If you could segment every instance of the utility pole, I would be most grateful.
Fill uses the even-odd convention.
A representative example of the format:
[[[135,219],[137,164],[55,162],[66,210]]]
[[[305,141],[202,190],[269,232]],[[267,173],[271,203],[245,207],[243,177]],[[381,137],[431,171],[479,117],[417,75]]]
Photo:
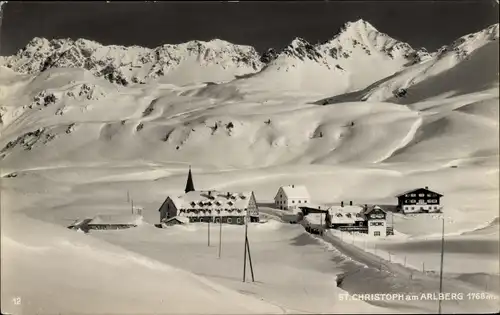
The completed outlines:
[[[127,190],[127,203],[130,202],[130,197],[129,190]]]
[[[133,215],[134,213],[133,200],[132,198],[131,203],[131,209]]]
[[[222,218],[219,214],[219,222],[220,226],[219,235],[219,246],[218,257],[220,260],[221,256],[221,250],[222,234]]]
[[[247,245],[247,222],[245,219],[245,232],[244,249],[244,258],[243,275],[243,282],[247,281],[246,280],[246,269]]]
[[[208,233],[208,247],[210,247],[210,223],[211,219],[209,216],[208,221],[207,227]]]
[[[253,267],[251,259],[250,248],[248,240],[248,211],[246,212],[245,221],[245,240],[244,245],[245,249],[244,250],[244,257],[243,276],[243,282],[247,281],[246,280],[246,264],[247,258],[246,260],[247,254],[247,250],[248,252],[249,260],[251,271],[252,278],[252,282],[254,282],[254,278]]]
[[[441,248],[441,252],[440,271],[440,289],[439,287],[440,292],[440,298],[441,296],[443,288],[443,271],[444,251],[444,216],[442,216],[442,229]],[[438,314],[443,314],[441,313],[442,309],[442,303],[441,298],[438,299]]]

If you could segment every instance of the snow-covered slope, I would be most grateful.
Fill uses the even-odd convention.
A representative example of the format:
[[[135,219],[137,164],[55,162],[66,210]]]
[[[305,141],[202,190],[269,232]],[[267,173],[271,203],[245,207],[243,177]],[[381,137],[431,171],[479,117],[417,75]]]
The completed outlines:
[[[283,313],[282,309],[253,297],[244,295],[185,271],[106,243],[73,231],[18,215],[5,216],[3,212],[1,245],[2,253],[2,311],[14,314],[83,313],[89,314],[116,313],[124,314],[155,313],[188,314],[252,314]]]
[[[48,40],[44,38],[35,38],[14,56],[0,58],[0,63],[18,72],[28,74],[36,74],[51,68],[84,68],[97,76],[106,78],[108,81],[122,85],[144,82],[161,77],[163,82],[173,83],[179,85],[196,82],[214,82],[232,80],[236,76],[255,72],[261,70],[262,64],[259,60],[259,56],[253,47],[236,45],[217,39],[208,42],[194,41],[176,45],[165,45],[152,49],[135,46],[129,47],[111,45],[105,46],[93,41],[82,39],[75,40],[67,39]]]
[[[266,58],[272,60],[263,70],[255,75],[245,79],[235,81],[236,86],[248,89],[265,89],[313,91],[314,92],[340,94],[361,89],[374,82],[393,74],[402,68],[430,57],[425,50],[416,51],[406,43],[398,41],[380,32],[368,22],[363,20],[346,23],[339,33],[330,40],[324,43],[313,45],[301,38],[297,38],[274,58]]]
[[[0,63],[20,73],[35,74],[51,68],[69,67],[86,69],[95,75],[106,78],[110,82],[125,85],[161,78],[161,82],[179,85],[195,83],[230,81],[238,77],[242,79],[230,84],[229,89],[235,87],[239,90],[297,90],[338,94],[357,90],[392,74],[406,66],[430,57],[424,50],[416,51],[407,44],[396,40],[380,32],[363,19],[358,21],[346,23],[339,33],[325,43],[313,45],[300,38],[295,39],[279,53],[271,49],[260,57],[253,47],[236,45],[217,39],[208,42],[194,41],[177,45],[165,45],[152,49],[140,47],[106,46],[84,39],[73,40],[67,39],[49,40],[42,38],[35,38],[14,56],[0,58]]]
[[[499,25],[495,24],[481,31],[462,36],[451,44],[442,48],[438,52],[416,64],[377,82],[360,91],[319,101],[318,104],[325,104],[350,101],[389,101],[394,103],[409,104],[429,99],[441,99],[452,96],[486,90],[498,87],[498,53]]]
[[[469,56],[462,61],[451,48],[432,55],[416,52],[374,31],[364,22],[348,25],[349,34],[358,34],[356,48],[345,48],[355,43],[346,35],[313,47],[299,39],[278,55],[269,50],[264,60],[269,65],[261,72],[222,84],[175,85],[162,82],[163,78],[179,78],[174,67],[158,80],[121,87],[90,70],[73,65],[69,68],[48,68],[41,73],[25,74],[0,66],[0,150],[2,185],[2,225],[8,222],[10,229],[2,229],[2,258],[7,252],[10,278],[1,277],[10,289],[2,298],[8,301],[28,288],[27,297],[52,312],[75,310],[65,301],[50,304],[50,290],[38,291],[64,284],[69,294],[68,302],[81,307],[83,296],[94,302],[96,312],[126,311],[138,313],[162,311],[158,297],[165,278],[186,284],[181,290],[193,287],[195,300],[214,299],[202,311],[235,313],[248,311],[240,305],[253,305],[226,291],[213,292],[190,275],[173,273],[164,265],[156,272],[132,273],[141,267],[123,262],[129,254],[83,238],[93,235],[75,235],[64,227],[77,220],[103,214],[128,214],[131,206],[126,203],[127,190],[143,210],[146,230],[131,230],[123,244],[128,250],[151,256],[170,254],[151,246],[143,246],[143,241],[153,242],[162,231],[147,224],[159,222],[158,208],[168,195],[178,195],[184,187],[187,165],[192,163],[196,188],[236,191],[254,191],[258,202],[271,201],[279,187],[293,183],[307,185],[314,202],[325,203],[352,200],[356,203],[395,204],[395,194],[410,188],[429,186],[442,193],[448,232],[473,230],[498,217],[498,80],[494,77],[499,62],[491,56],[497,52],[498,25],[455,44]],[[339,102],[339,98],[348,99],[354,94],[340,96],[329,106],[314,104],[327,90],[330,95],[357,88],[346,83],[337,88],[315,82],[329,81],[329,72],[317,77],[319,69],[328,69],[322,61],[334,59],[330,54],[337,44],[354,56],[337,60],[354,81],[377,80],[377,71],[394,71],[406,65],[406,69],[373,85],[371,93],[360,90],[354,102]],[[270,261],[257,273],[273,276],[272,283],[255,284],[256,295],[263,293],[273,301],[288,304],[294,310],[309,300],[306,286],[295,290],[303,300],[291,298],[272,285],[291,286],[291,273],[283,269],[287,259],[277,255],[272,242],[269,248],[261,247],[255,254]],[[396,228],[400,233],[432,236],[441,231],[440,220],[425,216],[400,218]],[[148,282],[153,293],[133,299],[134,309],[115,301],[134,297],[127,287],[130,282],[141,286]],[[407,78],[418,78],[419,82],[408,89],[407,98],[392,98],[392,87],[384,89],[384,84],[406,84]],[[323,304],[304,305],[310,312],[327,312],[334,303],[322,295]],[[210,275],[231,287],[237,283],[219,271]],[[42,288],[29,283],[40,275],[53,280]],[[104,291],[93,291],[96,277],[107,276]],[[236,303],[225,309],[216,308],[222,297]],[[194,263],[191,270],[206,275],[212,271],[205,264],[201,270]],[[312,257],[307,245],[297,249],[299,256]],[[40,65],[34,54],[31,59],[24,59],[26,67]],[[256,313],[275,312],[263,301]],[[287,72],[276,65],[288,65],[289,60],[297,63]],[[204,257],[215,257],[203,240]],[[382,69],[356,67],[371,61]],[[322,279],[331,271],[326,269],[312,272]],[[309,72],[311,81],[304,86],[299,79]],[[79,264],[91,266],[83,270],[67,268]],[[119,66],[123,59],[112,57],[109,62]],[[456,78],[474,78],[466,84]],[[275,237],[283,237],[288,243],[287,235],[277,232]],[[70,277],[79,283],[66,284]],[[121,280],[118,271],[128,275]],[[98,299],[108,297],[108,304]],[[401,106],[405,99],[411,104]],[[49,222],[42,225],[33,220]]]

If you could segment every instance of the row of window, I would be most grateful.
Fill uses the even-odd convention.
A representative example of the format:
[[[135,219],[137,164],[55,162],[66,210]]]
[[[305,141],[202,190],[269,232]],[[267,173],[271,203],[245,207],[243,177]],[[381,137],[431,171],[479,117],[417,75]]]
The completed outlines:
[[[405,210],[415,210],[415,208],[419,209],[418,208],[420,207],[413,207],[413,206],[411,207],[404,207]],[[435,209],[435,210],[439,208],[438,206],[432,206],[434,207],[429,207],[429,209]]]
[[[433,203],[437,204],[438,202],[438,200],[436,199],[430,199],[426,200],[420,199],[418,201],[415,199],[411,199],[409,200],[404,200],[404,204],[416,204],[416,203],[420,204],[424,204],[428,203],[432,204]]]
[[[373,226],[383,226],[384,224],[384,222],[370,222],[370,225]]]
[[[284,201],[277,201],[277,204],[286,204],[286,202]],[[298,200],[298,203],[302,203],[302,201],[300,200]],[[295,203],[295,200],[292,200],[291,203]],[[307,200],[304,200],[303,203],[307,203]]]
[[[212,222],[212,220],[203,218],[191,217],[190,216],[190,221],[193,222],[208,222],[208,221]],[[240,224],[243,223],[243,219],[241,218],[237,218],[236,221],[236,223]],[[232,218],[227,218],[226,222],[229,223],[233,223],[233,222]],[[220,219],[219,218],[215,218],[215,223],[220,223]]]
[[[212,214],[212,210],[208,210],[202,209],[201,210],[197,209],[181,209],[180,208],[179,213],[193,213],[197,214],[201,213],[206,214]],[[226,211],[230,213],[234,211],[240,213],[247,210],[246,208],[244,209],[222,209],[222,211]],[[213,210],[213,212],[219,214],[221,213],[221,209],[215,209],[217,210]]]
[[[414,193],[411,194],[405,194],[405,197],[415,197],[418,195]],[[437,197],[437,194],[433,193],[429,193],[428,192],[427,197]],[[427,195],[424,193],[420,193],[419,192],[418,197],[424,197]]]

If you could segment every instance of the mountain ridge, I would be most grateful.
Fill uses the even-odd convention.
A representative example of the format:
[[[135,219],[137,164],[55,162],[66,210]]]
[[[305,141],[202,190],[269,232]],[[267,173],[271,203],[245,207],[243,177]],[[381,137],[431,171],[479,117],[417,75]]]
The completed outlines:
[[[216,70],[211,71],[226,73],[213,75],[214,79],[209,81],[229,81],[243,75],[257,73],[278,58],[286,56],[302,60],[309,59],[325,64],[329,62],[320,59],[326,54],[331,54],[332,44],[336,39],[353,36],[355,30],[363,27],[368,31],[387,36],[394,45],[398,44],[409,56],[415,52],[408,44],[395,40],[380,32],[369,23],[363,20],[352,22],[347,22],[333,38],[325,43],[312,45],[304,39],[298,37],[281,50],[277,51],[272,48],[260,55],[253,46],[239,45],[219,39],[213,39],[209,41],[194,40],[179,44],[165,44],[152,49],[138,46],[104,45],[92,40],[84,39],[49,39],[38,37],[33,38],[26,46],[18,51],[15,55],[0,57],[0,64],[10,68],[17,72],[27,74],[36,74],[49,68],[62,67],[83,68],[90,71],[96,76],[105,78],[110,82],[125,86],[135,83],[144,83],[149,80],[164,77],[187,64],[196,71],[205,71],[207,67],[213,66]],[[175,79],[168,83],[180,84],[201,83],[195,76],[176,83]],[[359,38],[353,41],[355,46]]]

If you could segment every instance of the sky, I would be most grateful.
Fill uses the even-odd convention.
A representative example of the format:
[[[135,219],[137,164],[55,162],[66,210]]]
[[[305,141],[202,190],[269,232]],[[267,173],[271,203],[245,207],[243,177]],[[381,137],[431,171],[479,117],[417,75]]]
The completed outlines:
[[[129,45],[138,45],[152,48],[164,44],[173,44],[194,40],[207,40],[218,38],[238,44],[253,45],[260,53],[269,48],[281,49],[297,37],[302,37],[312,43],[322,42],[331,38],[337,33],[345,22],[361,18],[369,22],[379,30],[416,48],[424,47],[433,51],[463,35],[477,31],[498,22],[499,14],[496,0],[391,1],[243,1],[229,3],[220,1],[158,2],[68,2],[9,2],[4,7],[0,38],[0,55],[10,55],[26,45],[33,37],[58,38],[87,38],[104,44]]]

